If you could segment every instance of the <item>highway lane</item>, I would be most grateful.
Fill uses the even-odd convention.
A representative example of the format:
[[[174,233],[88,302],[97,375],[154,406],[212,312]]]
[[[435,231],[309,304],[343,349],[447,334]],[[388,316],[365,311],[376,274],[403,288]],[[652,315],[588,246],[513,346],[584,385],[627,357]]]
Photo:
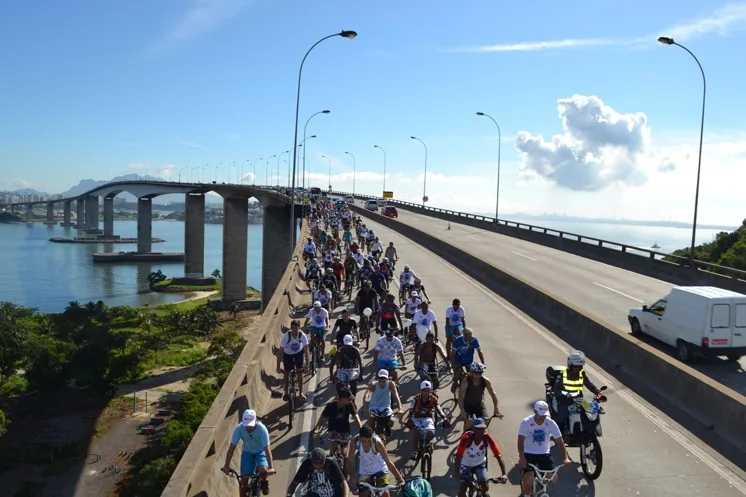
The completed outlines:
[[[602,442],[605,462],[601,479],[589,483],[583,478],[578,465],[560,472],[560,483],[552,496],[702,495],[735,496],[746,495],[743,472],[729,469],[731,465],[674,422],[633,394],[594,365],[588,364],[589,374],[597,384],[607,384],[610,388]],[[486,375],[495,383],[505,419],[493,421],[489,431],[498,439],[510,469],[517,463],[516,438],[520,420],[531,413],[531,404],[543,396],[543,375],[547,365],[564,363],[568,346],[495,295],[434,255],[392,231],[375,223],[371,224],[384,242],[394,241],[403,263],[409,263],[423,281],[433,302],[433,308],[442,324],[446,307],[454,297],[460,298],[467,312],[468,323],[482,343],[488,366]],[[433,484],[438,495],[454,495],[456,487],[448,462],[462,429],[459,423],[454,428],[440,432],[433,467]],[[413,464],[408,461],[411,433],[397,425],[389,448],[407,474]],[[413,372],[407,372],[399,383],[405,397],[410,398],[416,391],[418,381],[413,379]],[[511,486],[492,489],[493,496],[518,494],[518,473],[511,469]],[[452,411],[455,405],[446,389],[441,396],[447,410]],[[491,475],[498,470],[496,464],[491,464]],[[571,456],[578,459],[577,449],[572,449]],[[363,397],[358,393],[358,404]]]
[[[625,331],[630,332],[627,316],[630,308],[652,303],[669,292],[673,284],[555,249],[461,224],[452,223],[449,231],[447,221],[399,209],[398,221],[424,231],[460,248],[466,252],[509,272],[540,288],[545,289],[591,314]],[[746,395],[746,383],[744,379],[745,357],[737,363],[720,359],[708,361],[695,361],[690,365],[736,391]],[[658,343],[664,351],[671,354],[675,352],[673,348]]]

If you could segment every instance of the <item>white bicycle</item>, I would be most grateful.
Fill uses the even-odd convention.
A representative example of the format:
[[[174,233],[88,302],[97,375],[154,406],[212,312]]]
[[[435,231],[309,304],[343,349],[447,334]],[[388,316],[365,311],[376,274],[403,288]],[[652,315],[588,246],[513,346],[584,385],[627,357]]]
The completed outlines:
[[[550,497],[550,496],[547,490],[548,484],[553,480],[557,473],[564,465],[560,465],[551,470],[541,470],[533,464],[528,464],[532,469],[533,467],[534,477],[531,497]]]
[[[369,492],[371,497],[379,497],[387,490],[398,490],[402,488],[398,485],[391,485],[391,484],[381,487],[375,487],[365,482],[358,482],[358,485],[366,488]]]

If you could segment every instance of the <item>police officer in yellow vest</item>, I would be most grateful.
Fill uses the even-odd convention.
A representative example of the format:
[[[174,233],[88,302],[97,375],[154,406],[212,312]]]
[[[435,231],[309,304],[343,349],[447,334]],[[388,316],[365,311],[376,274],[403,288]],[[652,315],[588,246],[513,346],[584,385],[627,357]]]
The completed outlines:
[[[563,370],[561,375],[557,376],[554,386],[554,391],[558,404],[558,409],[557,416],[555,420],[565,434],[567,428],[565,425],[568,418],[568,412],[567,408],[572,404],[574,398],[582,395],[585,386],[595,395],[600,395],[600,391],[588,377],[583,369],[585,362],[585,357],[582,351],[574,350],[568,355],[567,362],[567,369]]]

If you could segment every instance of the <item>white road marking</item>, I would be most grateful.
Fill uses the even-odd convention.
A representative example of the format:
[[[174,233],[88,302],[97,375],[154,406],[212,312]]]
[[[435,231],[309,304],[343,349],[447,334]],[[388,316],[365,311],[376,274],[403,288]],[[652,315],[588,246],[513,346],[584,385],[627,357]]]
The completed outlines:
[[[532,261],[536,261],[536,259],[526,255],[520,253],[515,251],[512,251],[513,254],[523,257]]]
[[[620,397],[632,407],[658,427],[688,451],[717,473],[731,485],[739,490],[742,494],[746,496],[746,483],[728,468],[714,458],[652,410],[639,401],[630,394],[622,389],[616,389],[614,394]],[[452,270],[476,289],[495,302],[536,332],[556,348],[564,353],[567,353],[566,347],[554,336],[543,330],[511,305],[497,296],[491,291],[482,285],[476,282],[460,270],[433,253],[417,245],[412,244],[423,252],[428,253],[442,264]],[[612,385],[612,381],[594,367],[585,366],[589,370],[605,384]]]
[[[632,300],[636,301],[639,303],[643,303],[644,301],[635,297],[629,295],[625,293],[610,287],[601,284],[596,282],[592,282],[593,284],[603,288],[607,290],[611,291],[628,298]]]
[[[471,235],[467,235],[467,237],[474,240],[479,241],[479,238],[477,236]]]
[[[310,406],[310,409],[304,409],[302,412],[302,430],[300,443],[294,457],[294,464],[292,464],[292,470],[289,475],[285,489],[290,484],[303,461],[308,454],[310,449],[311,430],[316,414],[316,410],[314,404],[314,395],[318,382],[318,378],[320,371],[317,367],[317,372],[310,380],[307,385],[306,398],[307,396],[306,406]],[[299,485],[296,491],[297,492],[303,489],[305,485]]]

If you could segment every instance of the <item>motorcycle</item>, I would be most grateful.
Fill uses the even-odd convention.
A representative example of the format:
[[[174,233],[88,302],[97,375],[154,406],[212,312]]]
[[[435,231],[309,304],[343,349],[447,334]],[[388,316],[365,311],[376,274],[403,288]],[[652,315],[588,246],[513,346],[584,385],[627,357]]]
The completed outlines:
[[[563,436],[563,441],[567,447],[580,448],[580,461],[583,472],[590,480],[595,480],[600,477],[603,465],[603,455],[599,439],[602,435],[602,429],[600,416],[606,412],[599,404],[607,401],[606,396],[600,395],[586,400],[580,392],[570,393],[562,392],[572,402],[567,405],[561,405],[553,388],[556,380],[566,368],[562,366],[549,366],[546,371],[546,402],[550,406],[551,416],[556,418],[559,408],[567,408],[568,416]],[[603,386],[598,390],[603,391],[607,390],[607,386]]]

